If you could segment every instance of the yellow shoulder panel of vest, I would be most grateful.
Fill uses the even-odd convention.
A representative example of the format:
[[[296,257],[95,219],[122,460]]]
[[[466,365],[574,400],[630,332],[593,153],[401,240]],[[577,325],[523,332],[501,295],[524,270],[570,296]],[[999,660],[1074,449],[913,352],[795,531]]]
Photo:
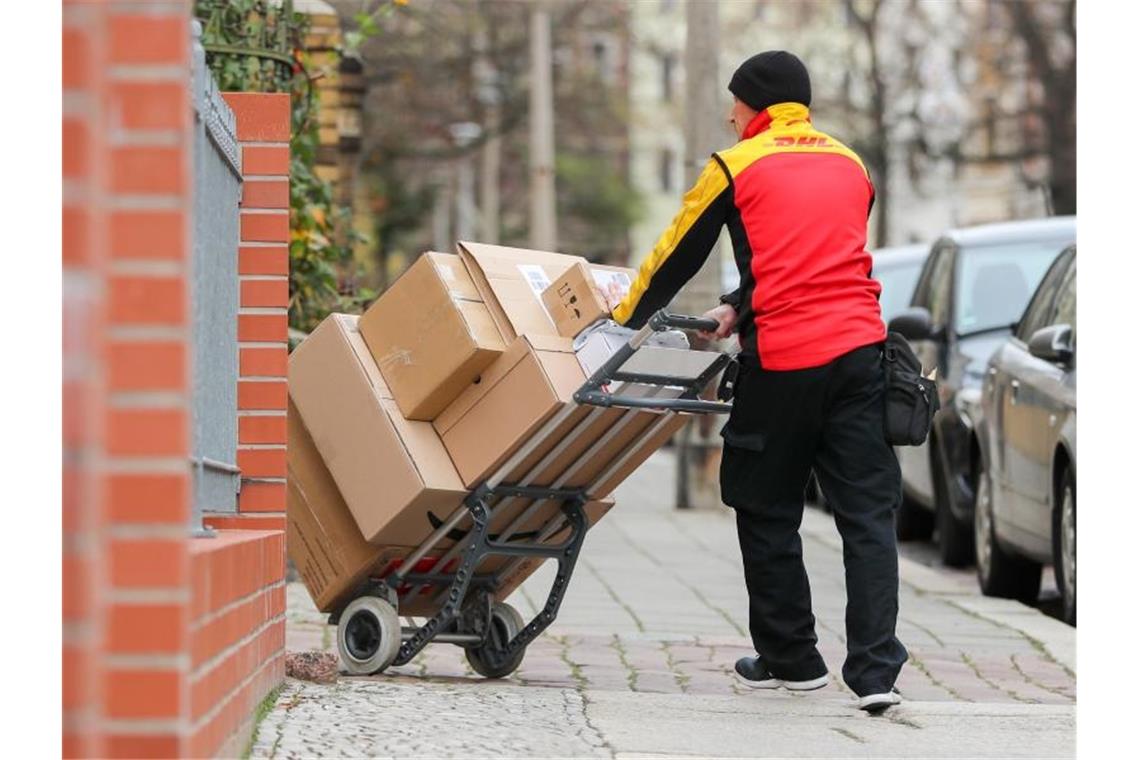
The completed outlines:
[[[717,162],[710,159],[692,187],[684,196],[682,206],[667,229],[662,233],[650,253],[640,264],[638,274],[625,298],[613,311],[612,316],[619,324],[625,324],[632,315],[642,296],[646,292],[653,277],[665,262],[674,252],[683,238],[712,203],[728,186],[728,179]]]
[[[865,166],[857,154],[845,145],[826,134],[810,128],[803,128],[798,125],[791,126],[775,126],[751,138],[741,141],[734,146],[718,153],[730,173],[734,178],[757,160],[771,155],[783,153],[825,153],[842,155],[852,160],[869,176]]]

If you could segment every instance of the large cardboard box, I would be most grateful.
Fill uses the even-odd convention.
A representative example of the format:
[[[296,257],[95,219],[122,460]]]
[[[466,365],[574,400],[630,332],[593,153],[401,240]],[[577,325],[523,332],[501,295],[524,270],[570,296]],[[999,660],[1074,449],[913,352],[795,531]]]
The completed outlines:
[[[410,546],[418,544],[429,532],[429,513],[447,516],[468,493],[431,423],[404,419],[358,331],[356,316],[335,314],[324,320],[290,356],[289,383],[292,400],[366,541],[379,545]]]
[[[406,549],[376,546],[365,540],[294,405],[290,401],[287,419],[288,440],[287,521],[286,545],[288,555],[296,567],[318,610],[328,613],[347,603],[374,568],[406,554]]]
[[[294,406],[290,403],[288,429],[287,551],[319,611],[332,612],[344,606],[358,593],[371,575],[380,576],[394,570],[415,548],[408,546],[378,546],[365,540]],[[496,599],[503,600],[540,566],[542,560],[528,560],[506,575],[496,593]],[[518,539],[527,539],[557,513],[558,505],[548,502],[519,527]],[[419,616],[435,614],[432,597],[421,595],[409,603],[401,605],[400,614]],[[490,528],[492,535],[500,531],[530,503],[522,501],[510,505],[493,519]],[[584,509],[590,525],[595,524],[614,505],[612,500],[587,502]],[[490,557],[476,568],[476,574],[495,572],[509,563],[511,558]],[[453,541],[441,543],[441,550],[431,553],[419,563],[419,570],[428,571]],[[568,533],[564,529],[546,540],[552,544],[564,540]],[[420,541],[431,533],[426,528]],[[464,532],[470,528],[465,525],[459,529]]]
[[[359,319],[358,328],[404,418],[431,421],[505,349],[505,345],[464,264],[457,255],[427,252],[408,268]]]
[[[556,253],[461,241],[458,245],[459,254],[502,336],[508,343],[523,334],[557,336],[558,332],[542,300],[542,293],[572,266],[578,263],[587,264],[585,258]]]
[[[559,334],[568,337],[574,337],[584,329],[599,320],[607,318],[629,291],[637,272],[630,269],[577,262],[545,289],[541,298]]]

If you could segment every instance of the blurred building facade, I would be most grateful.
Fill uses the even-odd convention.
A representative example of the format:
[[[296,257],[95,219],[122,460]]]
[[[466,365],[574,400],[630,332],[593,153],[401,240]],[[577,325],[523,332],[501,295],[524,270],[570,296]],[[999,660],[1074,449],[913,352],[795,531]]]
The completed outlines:
[[[529,153],[530,4],[513,2],[456,3],[445,0],[425,0],[402,6],[381,21],[381,32],[361,45],[360,54],[365,82],[362,151],[356,208],[359,222],[372,221],[368,248],[373,276],[366,285],[383,288],[424,250],[453,250],[456,239],[463,236],[526,247],[529,243]],[[628,225],[638,210],[629,179],[628,87],[629,83],[629,16],[635,4],[574,0],[554,0],[546,4],[551,16],[558,249],[599,260],[625,262],[629,255]],[[360,6],[353,0],[333,0],[347,30]]]
[[[1051,211],[1045,186],[1050,167],[1042,148],[1041,104],[1046,98],[1015,18],[1003,0],[803,0],[793,3],[762,0],[719,2],[721,18],[720,64],[725,118],[732,99],[726,85],[735,67],[747,57],[765,49],[787,49],[802,57],[812,74],[814,124],[852,146],[863,157],[883,195],[871,219],[870,245],[928,241],[949,227],[1047,215]],[[647,214],[630,232],[634,258],[646,255],[679,206],[683,163],[685,0],[645,0],[631,5],[632,56],[630,142],[633,183],[646,200]],[[1061,59],[1070,54],[1063,36],[1063,3],[1040,4],[1047,42],[1054,44]],[[726,288],[735,281],[734,267],[722,239],[722,257]],[[726,124],[725,147],[737,139]],[[876,86],[883,100],[881,112],[875,109]]]

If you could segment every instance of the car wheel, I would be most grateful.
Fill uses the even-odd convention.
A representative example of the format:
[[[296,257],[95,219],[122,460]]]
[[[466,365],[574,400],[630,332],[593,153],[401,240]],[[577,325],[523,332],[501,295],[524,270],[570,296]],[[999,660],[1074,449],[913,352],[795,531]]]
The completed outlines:
[[[1066,467],[1061,483],[1060,492],[1055,499],[1053,522],[1053,539],[1054,571],[1057,587],[1061,593],[1063,619],[1071,625],[1076,625],[1076,599],[1077,595],[1076,554],[1077,549],[1076,540],[1076,496],[1075,477],[1070,467]]]
[[[896,516],[896,536],[899,541],[927,541],[932,538],[934,527],[934,514],[904,494]]]
[[[950,567],[966,567],[974,561],[974,539],[972,526],[959,522],[954,516],[950,506],[950,491],[936,449],[933,445],[931,449],[932,461],[931,471],[935,492],[936,512],[935,517],[939,551],[943,563]]]
[[[1036,601],[1040,590],[1042,565],[1004,551],[997,541],[994,514],[992,479],[983,462],[979,462],[973,478],[976,497],[974,512],[974,534],[977,576],[981,592],[987,596],[1016,599],[1031,604]]]

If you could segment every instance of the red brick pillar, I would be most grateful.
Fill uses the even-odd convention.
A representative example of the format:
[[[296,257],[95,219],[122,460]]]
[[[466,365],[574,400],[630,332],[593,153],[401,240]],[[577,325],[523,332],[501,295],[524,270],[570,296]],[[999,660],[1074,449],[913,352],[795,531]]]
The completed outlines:
[[[236,116],[236,136],[241,146],[243,178],[238,259],[240,298],[237,331],[239,356],[237,464],[242,471],[237,513],[205,513],[204,523],[218,530],[217,537],[192,542],[191,677],[191,757],[241,754],[258,704],[284,677],[285,466],[287,378],[290,99],[288,94],[224,93],[224,97]]]
[[[238,421],[238,463],[242,471],[238,517],[211,516],[209,524],[219,527],[284,529],[288,316],[289,166],[290,100],[288,94],[228,93],[224,96],[237,118],[237,136],[242,148],[243,184],[241,206],[239,264],[240,275]]]
[[[188,77],[190,5],[184,0],[94,3],[64,0],[64,64],[64,648],[63,751],[65,756],[174,756],[186,752],[184,726],[188,711],[187,615],[190,598],[187,530],[189,507],[189,284],[187,276],[191,220],[191,103]]]

